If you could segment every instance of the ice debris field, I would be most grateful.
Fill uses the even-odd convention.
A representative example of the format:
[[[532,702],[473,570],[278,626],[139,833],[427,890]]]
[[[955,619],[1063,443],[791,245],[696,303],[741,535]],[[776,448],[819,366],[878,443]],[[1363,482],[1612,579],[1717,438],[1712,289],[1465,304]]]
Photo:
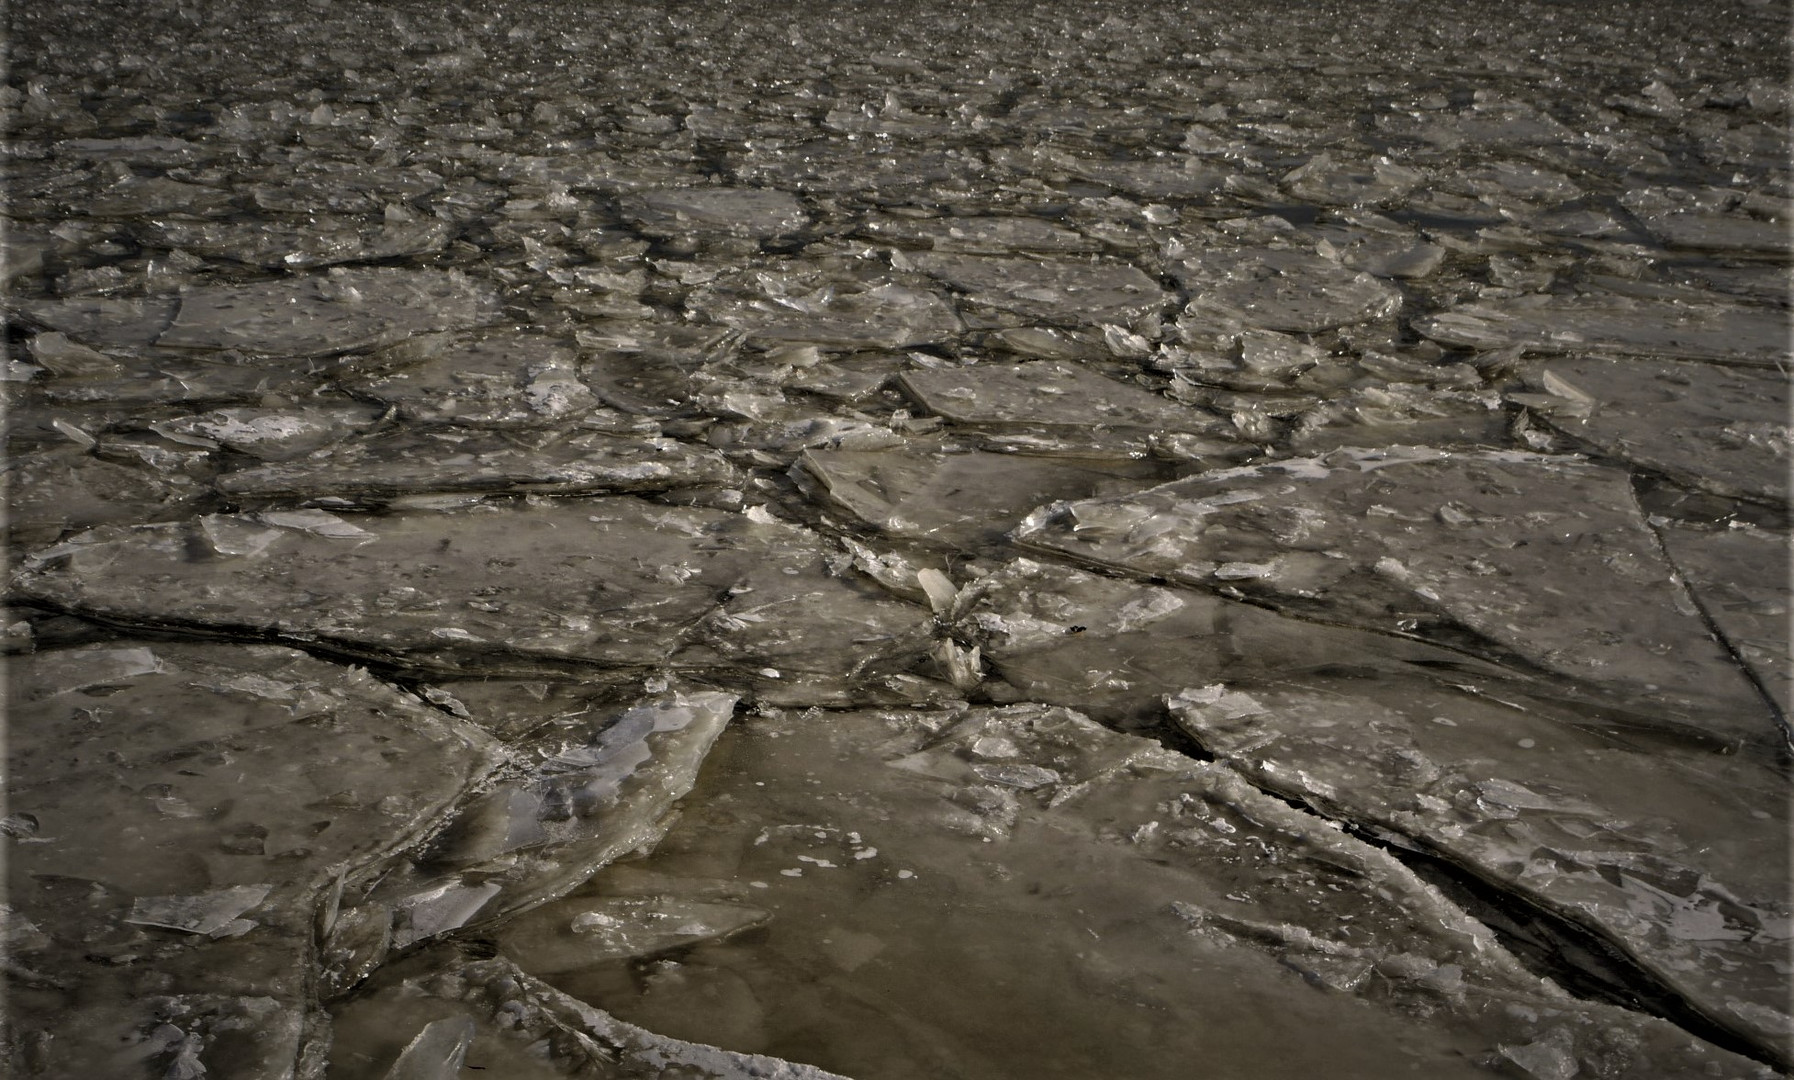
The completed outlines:
[[[1790,1068],[1789,643],[1790,84],[1785,5],[1756,2],[1017,3],[66,2],[10,5],[0,101],[6,436],[4,1074],[166,1080],[417,1080],[648,1077],[896,1080],[1775,1077]]]

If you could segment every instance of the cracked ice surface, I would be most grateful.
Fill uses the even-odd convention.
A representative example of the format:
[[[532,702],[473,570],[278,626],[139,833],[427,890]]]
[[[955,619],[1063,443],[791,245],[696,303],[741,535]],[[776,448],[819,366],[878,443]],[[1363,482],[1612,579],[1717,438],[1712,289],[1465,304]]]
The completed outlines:
[[[1758,3],[1358,5],[1324,13],[1268,3],[1051,5],[388,5],[312,0],[300,7],[48,4],[12,11],[0,157],[8,566],[3,1071],[23,1077],[1056,1077],[1764,1077],[1789,1066],[1788,651],[1789,82],[1782,12]]]

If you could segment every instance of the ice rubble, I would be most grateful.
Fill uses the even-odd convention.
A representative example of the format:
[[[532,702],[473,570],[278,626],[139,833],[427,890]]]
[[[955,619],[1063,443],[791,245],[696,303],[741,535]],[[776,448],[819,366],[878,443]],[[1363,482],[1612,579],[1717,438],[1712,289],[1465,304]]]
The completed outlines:
[[[1787,711],[1787,78],[1773,5],[1583,12],[1450,0],[1426,21],[1371,4],[1317,14],[1264,5],[871,10],[548,9],[527,17],[486,4],[381,14],[321,3],[205,17],[178,5],[20,8],[1,102],[10,568],[9,896],[7,1068],[22,1075],[410,1077],[480,1069],[520,1076],[887,1076],[1216,1075],[1755,1075],[1788,1063],[1783,732]]]
[[[377,269],[334,269],[328,274],[251,285],[199,287],[182,294],[173,322],[155,341],[159,346],[192,349],[238,348],[254,353],[278,355],[320,355],[395,343],[415,333],[481,325],[496,316],[496,297],[460,273]]]
[[[801,458],[802,469],[821,482],[824,498],[859,521],[895,535],[944,543],[973,550],[999,539],[1035,507],[1062,499],[1085,497],[1109,486],[1144,482],[1157,471],[1151,463],[1113,463],[1002,454],[950,446],[933,447],[908,447],[904,452],[809,450]],[[966,496],[976,492],[977,504],[968,507]]]

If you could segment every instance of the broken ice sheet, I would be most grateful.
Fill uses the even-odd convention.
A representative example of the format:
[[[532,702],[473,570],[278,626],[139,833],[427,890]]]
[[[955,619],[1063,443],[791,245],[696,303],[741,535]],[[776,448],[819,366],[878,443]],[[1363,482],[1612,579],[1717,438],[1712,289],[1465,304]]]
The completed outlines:
[[[120,1076],[190,1080],[212,1074],[265,1080],[290,1076],[316,1030],[312,1025],[322,1014],[306,1012],[282,997],[257,992],[169,993],[141,971],[135,976],[115,970],[93,974],[87,1003],[64,1014],[58,1031],[25,1029],[14,1046],[24,1050],[11,1056],[18,1075]]]
[[[380,408],[355,402],[312,402],[296,408],[228,408],[149,423],[150,430],[170,441],[185,445],[203,445],[208,442],[266,461],[283,461],[302,456],[374,426],[381,414]]]
[[[313,214],[301,228],[278,221],[255,222],[243,220],[207,221],[164,219],[147,223],[145,241],[168,248],[176,248],[209,258],[221,258],[267,269],[301,269],[428,254],[443,249],[453,232],[448,222],[438,219],[414,220],[406,214],[374,222]]]
[[[1323,152],[1281,178],[1284,188],[1305,202],[1326,206],[1358,206],[1382,203],[1396,199],[1426,180],[1425,173],[1384,158],[1377,158],[1364,162],[1336,160],[1331,154]]]
[[[579,378],[573,342],[548,335],[497,327],[489,330],[422,335],[349,366],[353,373],[341,380],[346,389],[396,408],[401,418],[422,423],[514,427],[575,418],[597,407],[600,401]]]
[[[136,897],[124,923],[181,930],[193,934],[215,936],[226,929],[246,933],[255,923],[237,918],[261,904],[267,897],[272,887],[267,885],[244,885],[185,896]]]
[[[1044,159],[1074,177],[1103,184],[1117,190],[1148,199],[1202,199],[1221,191],[1231,172],[1208,164],[1199,158],[1187,155],[1170,155],[1141,160],[1116,160],[1078,156],[1046,150]]]
[[[1719,755],[1706,748],[1677,747],[1522,696],[1509,703],[1444,687],[1346,688],[1338,681],[1298,677],[1190,688],[1168,698],[1174,717],[1198,742],[1268,790],[1312,804],[1341,819],[1393,831],[1406,843],[1446,858],[1603,937],[1712,1022],[1785,1061],[1794,1050],[1785,1013],[1790,984],[1785,961],[1791,933],[1785,780],[1768,754]]]
[[[672,1075],[700,1080],[846,1080],[809,1065],[667,1037],[623,1021],[555,989],[504,958],[473,961],[444,949],[402,960],[380,973],[364,993],[335,1005],[330,1060],[331,1076],[385,1076],[395,1080],[442,1077],[451,1063],[464,1060],[466,1068],[524,1080],[577,1077],[599,1080],[645,1080]]]
[[[1785,310],[1736,304],[1719,298],[1699,304],[1644,300],[1593,294],[1572,297],[1536,295],[1463,304],[1443,313],[1415,319],[1414,326],[1422,334],[1444,343],[1480,349],[1498,349],[1516,345],[1544,353],[1619,353],[1676,358],[1713,360],[1755,367],[1774,367],[1788,355],[1789,318]]]
[[[371,505],[414,494],[442,492],[523,492],[561,495],[621,491],[651,491],[732,481],[737,475],[719,452],[670,439],[630,439],[592,432],[542,432],[522,433],[401,429],[346,442],[300,460],[237,470],[218,477],[218,490],[232,495],[262,498],[331,498]]]
[[[219,550],[198,522],[91,530],[42,553],[18,582],[23,593],[112,618],[179,622],[219,629],[280,633],[444,672],[472,669],[495,673],[575,666],[680,664],[785,669],[827,678],[869,671],[924,620],[924,613],[857,582],[830,575],[821,538],[807,529],[720,511],[659,506],[626,496],[399,513],[360,520],[355,536],[333,536],[301,527],[285,528],[268,543],[240,553]],[[260,526],[267,519],[216,514],[207,519],[213,532],[232,522]]]
[[[700,764],[733,713],[737,695],[704,691],[645,701],[579,731],[589,742],[565,737],[520,779],[502,781],[461,809],[424,855],[424,870],[453,868],[463,880],[471,874],[482,894],[469,897],[452,922],[407,936],[402,925],[396,946],[463,925],[478,912],[486,919],[522,911],[559,897],[626,852],[651,846],[665,828],[663,820],[672,804],[690,789]],[[399,887],[387,882],[385,894]]]
[[[901,386],[931,411],[961,423],[996,428],[1037,425],[1083,429],[1098,427],[1140,439],[1154,431],[1225,436],[1232,428],[1212,414],[1177,403],[1142,388],[1100,375],[1086,367],[1057,360],[1016,364],[984,363],[973,365],[910,368],[899,376]]]
[[[69,530],[152,519],[180,517],[205,489],[189,477],[160,475],[146,469],[99,459],[77,445],[58,448],[10,455],[3,472],[8,492],[7,523],[15,554],[53,542]]]
[[[1433,144],[1443,150],[1470,148],[1483,153],[1518,148],[1541,146],[1561,146],[1574,142],[1576,135],[1547,111],[1529,102],[1506,99],[1498,93],[1481,95],[1477,101],[1459,110],[1400,114],[1386,113],[1377,118],[1377,126],[1385,137],[1419,140]]]
[[[1012,312],[1059,326],[1092,326],[1107,323],[1127,324],[1156,317],[1168,298],[1155,281],[1133,265],[1113,260],[1056,261],[926,252],[895,255],[893,264],[917,269],[954,286],[974,305]]]
[[[1401,293],[1368,274],[1355,272],[1324,256],[1300,251],[1263,248],[1205,249],[1169,265],[1168,269],[1192,295],[1191,309],[1260,329],[1299,333],[1310,333],[1381,318],[1400,309]]]
[[[1346,267],[1384,278],[1418,279],[1428,277],[1444,263],[1445,248],[1422,240],[1405,227],[1372,229],[1346,225],[1320,225],[1306,231],[1327,247],[1320,249],[1323,255],[1336,258]]]
[[[18,300],[11,306],[28,321],[62,333],[79,343],[97,348],[118,347],[143,347],[152,343],[167,330],[176,315],[178,300],[162,297],[137,299],[82,298]]]
[[[703,775],[685,814],[648,859],[599,874],[584,896],[633,897],[635,875],[696,888],[728,878],[771,916],[761,932],[693,945],[668,965],[597,964],[540,977],[627,1020],[677,1038],[729,1036],[724,1046],[809,1062],[865,1080],[933,1075],[1187,1077],[1190,1062],[1214,1051],[1216,1030],[1257,1078],[1384,1074],[1411,1066],[1428,1076],[1483,1076],[1478,1056],[1568,1030],[1578,1067],[1612,1076],[1698,1075],[1707,1062],[1748,1074],[1753,1067],[1653,1018],[1575,1000],[1524,971],[1487,933],[1387,855],[1244,783],[1225,768],[1167,752],[1151,740],[1116,734],[1067,709],[1026,705],[942,711],[769,712],[725,732],[715,753],[731,765]],[[957,993],[940,993],[941,951],[953,954]]]
[[[955,338],[964,328],[952,305],[936,293],[891,280],[819,279],[812,281],[726,281],[698,289],[688,297],[687,306],[703,320],[737,328],[751,340],[771,345],[794,342],[828,346],[901,348],[944,343]]]
[[[966,254],[1005,255],[1021,252],[1097,252],[1103,246],[1075,232],[1034,217],[969,217],[915,218],[888,216],[868,219],[857,226],[860,232],[871,238],[931,248],[936,251]]]
[[[1699,191],[1680,188],[1647,187],[1630,190],[1620,200],[1658,240],[1671,247],[1744,255],[1785,253],[1789,247],[1789,231],[1786,203],[1729,189],[1715,188]]]
[[[751,188],[693,187],[649,189],[633,192],[619,200],[620,210],[647,235],[670,236],[707,233],[758,238],[774,238],[801,231],[811,219],[796,197],[781,191]]]
[[[1462,681],[1501,676],[1497,669],[1446,649],[1359,630],[1286,618],[1259,607],[1200,592],[1159,587],[1094,575],[1060,565],[1017,559],[966,586],[955,606],[953,633],[979,646],[1009,687],[994,682],[989,690],[997,701],[1005,694],[1067,705],[1122,724],[1156,721],[1160,698],[1188,684],[1187,673],[1195,669],[1228,678],[1325,668],[1408,676],[1436,672]]]
[[[1438,176],[1438,185],[1444,189],[1475,195],[1497,206],[1554,205],[1577,198],[1584,193],[1577,184],[1561,172],[1532,163],[1507,159],[1496,159],[1467,169]]]
[[[1772,737],[1773,721],[1729,655],[1713,640],[1634,502],[1628,474],[1576,460],[1505,452],[1455,452],[1399,447],[1379,451],[1353,450],[1204,474],[1141,493],[1042,510],[1015,534],[1023,545],[1071,555],[1089,562],[1216,588],[1229,588],[1312,617],[1393,633],[1411,633],[1453,644],[1451,630],[1460,627],[1537,666],[1627,696],[1631,707],[1735,741],[1756,742]]]
[[[1157,468],[1145,463],[1101,463],[952,449],[930,450],[922,446],[882,451],[806,451],[801,468],[822,482],[827,498],[863,522],[896,535],[973,548],[990,546],[1035,507],[1061,499],[1081,498],[1116,485],[1142,487],[1151,484]]]
[[[317,360],[274,360],[260,357],[246,363],[241,355],[230,353],[173,353],[152,349],[130,351],[121,357],[125,369],[116,375],[50,379],[41,388],[46,401],[71,403],[222,404],[260,405],[269,400],[304,398],[316,389],[326,364]]]
[[[116,359],[71,340],[67,335],[57,331],[43,331],[36,334],[28,344],[32,359],[55,376],[64,378],[105,376],[121,374],[123,368]]]
[[[1698,529],[1653,521],[1670,561],[1688,583],[1703,613],[1712,621],[1727,646],[1749,670],[1754,680],[1780,709],[1785,722],[1794,717],[1794,670],[1790,670],[1790,586],[1788,569],[1794,556],[1787,535],[1741,525],[1721,530]]]
[[[1724,495],[1787,502],[1790,461],[1788,382],[1785,374],[1690,361],[1568,355],[1540,364],[1533,381],[1555,378],[1571,398],[1553,394],[1530,406],[1553,428],[1595,451],[1665,474],[1679,484]]]
[[[494,934],[504,954],[538,977],[569,973],[604,961],[647,957],[719,939],[766,924],[768,912],[746,904],[664,897],[574,897],[538,907],[504,924]]]
[[[156,340],[161,346],[191,349],[238,348],[250,353],[295,356],[322,355],[396,343],[415,333],[473,327],[493,321],[499,310],[494,292],[456,271],[403,270],[394,268],[336,269],[326,273],[240,285],[203,285],[184,291],[173,323]]]
[[[160,1019],[182,1026],[181,1009],[215,1009],[241,1027],[246,1010],[261,1038],[251,1047],[220,1033],[194,1043],[198,1061],[222,1075],[283,1075],[302,1051],[300,1028],[310,1009],[311,938],[321,892],[334,876],[390,855],[427,835],[462,789],[497,764],[497,746],[475,727],[449,718],[365,674],[274,646],[124,643],[39,653],[9,661],[8,783],[10,808],[39,822],[39,843],[13,843],[8,854],[8,899],[50,939],[25,962],[56,977],[11,986],[8,1017],[17,1032],[50,1032],[47,1075],[115,1075],[119,1045],[109,1035]],[[410,767],[400,777],[390,764],[401,757]]]

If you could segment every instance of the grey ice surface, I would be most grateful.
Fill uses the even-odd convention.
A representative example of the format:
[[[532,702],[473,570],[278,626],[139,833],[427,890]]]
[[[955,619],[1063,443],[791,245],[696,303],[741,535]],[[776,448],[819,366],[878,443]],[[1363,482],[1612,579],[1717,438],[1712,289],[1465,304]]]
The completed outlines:
[[[45,1078],[340,1080],[475,1077],[953,1078],[1763,1078],[1794,1068],[1789,805],[1790,83],[1786,12],[1758,0],[1404,5],[874,4],[105,4],[73,0],[9,10],[0,132],[6,719],[0,1073]]]

